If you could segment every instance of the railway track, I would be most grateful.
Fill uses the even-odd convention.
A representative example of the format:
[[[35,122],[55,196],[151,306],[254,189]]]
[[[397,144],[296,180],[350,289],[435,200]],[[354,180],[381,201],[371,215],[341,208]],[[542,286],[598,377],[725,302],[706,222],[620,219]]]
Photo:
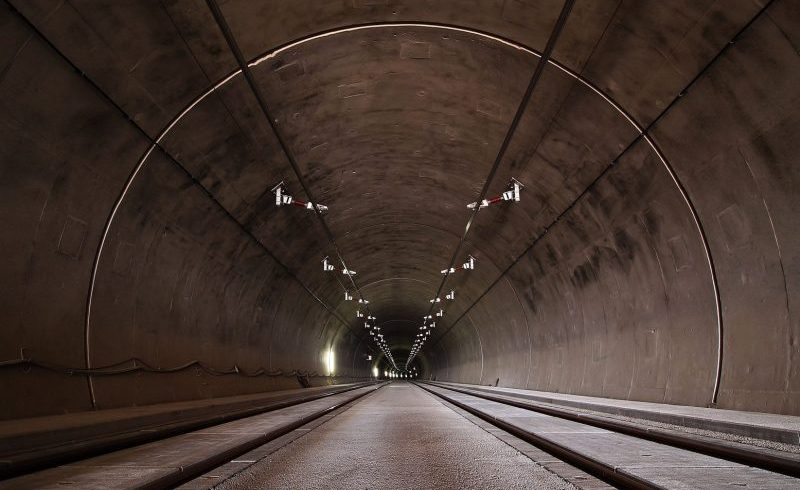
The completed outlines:
[[[2,490],[63,487],[67,485],[83,489],[127,488],[144,489],[158,489],[171,488],[197,477],[246,453],[348,405],[380,388],[383,383],[367,383],[312,395],[276,401],[270,404],[194,420],[137,430],[84,442],[78,445],[67,444],[49,448],[43,451],[30,451],[2,458],[4,472],[0,486]],[[47,454],[52,455],[48,465]]]
[[[734,485],[761,488],[800,488],[800,454],[755,447],[705,436],[655,428],[639,424],[523,399],[432,382],[415,383],[430,393],[567,462],[615,486],[640,489],[671,488],[696,488]]]
[[[622,420],[599,413],[534,401],[509,394],[498,394],[479,389],[432,382],[416,382],[416,386],[452,407],[463,410],[544,451],[567,464],[616,487],[643,489],[666,488],[715,488],[732,486],[758,488],[800,488],[800,454],[759,447]],[[18,475],[0,482],[0,490],[62,487],[66,485],[84,489],[119,488],[152,489],[173,488],[188,482],[187,488],[206,488],[229,478],[258,461],[254,453],[268,454],[382,387],[385,383],[353,385],[318,393],[276,400],[269,404],[179,423],[153,427],[134,433],[150,434],[148,440],[137,439],[127,432],[113,444],[87,444],[85,453],[70,453],[73,461],[65,462],[57,457],[47,466],[42,456],[20,455],[12,468]],[[63,444],[62,452],[76,447]]]

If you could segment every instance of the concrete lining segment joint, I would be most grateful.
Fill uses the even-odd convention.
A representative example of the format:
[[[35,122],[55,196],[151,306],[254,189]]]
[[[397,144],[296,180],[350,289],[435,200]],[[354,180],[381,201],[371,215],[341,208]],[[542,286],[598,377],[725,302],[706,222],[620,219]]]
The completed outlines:
[[[92,269],[85,321],[85,345],[87,368],[91,369],[89,333],[91,322],[92,301],[96,283],[97,273],[109,232],[118,212],[134,181],[156,147],[180,121],[186,115],[207,97],[242,73],[241,68],[233,71],[195,99],[174,117],[157,136],[132,171],[113,206],[105,224]],[[453,25],[432,23],[408,22],[406,23],[375,23],[351,26],[315,34],[290,42],[254,59],[246,65],[254,67],[294,47],[310,42],[348,32],[372,29],[399,27],[416,27],[448,30],[486,38],[511,48],[541,58],[540,53],[531,48],[490,33]],[[635,129],[654,151],[677,186],[682,197],[689,207],[694,221],[703,239],[704,252],[709,265],[712,282],[716,285],[717,279],[712,263],[709,246],[700,227],[699,217],[691,204],[690,198],[673,170],[660,150],[649,135],[643,133],[643,129],[620,105],[589,81],[556,60],[549,59],[548,64],[560,70],[595,93],[616,110]],[[721,365],[721,312],[716,286],[714,293],[716,299],[718,324],[718,365]],[[720,375],[718,371],[714,391],[718,391]],[[318,303],[323,301],[310,291],[306,290]],[[93,407],[96,403],[93,390],[90,386]],[[28,24],[33,25],[11,5]]]

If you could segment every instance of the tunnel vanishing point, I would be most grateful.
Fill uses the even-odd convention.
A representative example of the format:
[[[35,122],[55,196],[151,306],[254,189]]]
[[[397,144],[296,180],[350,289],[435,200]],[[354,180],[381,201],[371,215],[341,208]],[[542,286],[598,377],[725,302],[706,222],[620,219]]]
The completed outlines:
[[[37,460],[56,443],[30,433],[45,420],[52,435],[70,425],[70,441],[88,441],[100,432],[66,422],[170,406],[219,407],[231,399],[383,386],[354,407],[402,392],[428,399],[434,384],[623,404],[649,403],[713,413],[800,417],[800,3],[794,0],[451,0],[161,0],[3,0],[0,4],[0,457],[21,452]],[[7,473],[16,476],[47,467],[40,461]],[[74,448],[52,460],[66,463],[82,454]],[[144,423],[125,418],[129,430]]]

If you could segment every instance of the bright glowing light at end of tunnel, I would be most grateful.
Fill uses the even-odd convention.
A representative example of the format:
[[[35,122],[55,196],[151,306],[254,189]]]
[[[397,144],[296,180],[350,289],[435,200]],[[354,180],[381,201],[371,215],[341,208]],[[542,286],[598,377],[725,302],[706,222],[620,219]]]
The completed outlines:
[[[377,378],[379,375],[379,371],[377,367],[373,367],[372,371],[373,377]]]

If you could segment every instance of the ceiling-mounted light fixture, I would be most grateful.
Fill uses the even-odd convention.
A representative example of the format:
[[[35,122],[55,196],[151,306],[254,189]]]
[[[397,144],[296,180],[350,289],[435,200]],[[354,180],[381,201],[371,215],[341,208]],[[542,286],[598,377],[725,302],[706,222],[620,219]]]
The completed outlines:
[[[462,269],[467,270],[474,270],[475,266],[475,258],[471,255],[469,255],[468,258],[467,262],[466,262],[462,265]]]
[[[518,202],[520,201],[520,191],[523,186],[521,183],[514,178],[513,177],[509,183],[508,190],[502,193],[501,195],[492,197],[487,199],[483,199],[480,203],[479,208],[484,208],[503,201]],[[477,201],[467,204],[467,208],[474,209],[478,205]]]
[[[468,270],[474,270],[475,264],[476,259],[471,255],[469,255],[467,262],[463,263],[459,269]],[[448,275],[456,272],[458,269],[452,267],[448,269],[444,269],[439,272],[444,275]],[[432,304],[435,301],[437,299],[431,300]],[[451,298],[445,298],[448,299],[453,299]],[[450,292],[453,293],[453,291]]]
[[[286,194],[285,185],[283,181],[282,181],[271,189],[275,196],[275,202],[276,206],[288,205],[292,205],[312,210],[316,208],[320,213],[328,210],[327,206],[321,204],[317,204],[293,198],[291,195]]]

